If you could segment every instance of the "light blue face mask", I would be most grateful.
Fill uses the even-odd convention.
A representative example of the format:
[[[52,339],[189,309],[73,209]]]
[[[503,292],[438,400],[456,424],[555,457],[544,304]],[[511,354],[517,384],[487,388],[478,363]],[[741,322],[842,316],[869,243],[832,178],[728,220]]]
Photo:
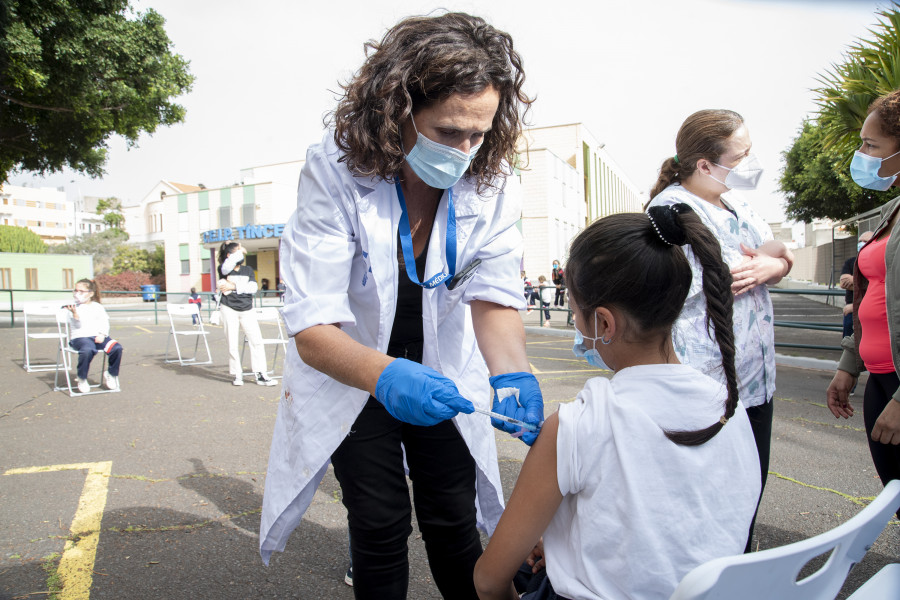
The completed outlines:
[[[457,149],[436,142],[419,133],[411,115],[410,117],[417,136],[417,141],[413,148],[406,156],[407,161],[417,176],[428,185],[437,189],[448,189],[455,185],[468,169],[470,163],[480,148],[481,144],[471,147],[468,154]]]
[[[878,191],[886,191],[892,186],[900,172],[893,174],[895,175],[885,177],[879,176],[878,173],[882,165],[883,161],[893,157],[900,153],[900,151],[883,159],[865,154],[859,151],[856,151],[850,165],[850,171],[852,179],[861,187]]]
[[[584,342],[585,338],[591,340],[596,344],[597,338],[605,345],[610,343],[611,339],[608,341],[596,335],[597,324],[595,316],[595,337],[585,337],[575,326],[575,338],[573,346],[573,352],[576,357],[582,357],[591,365],[597,368],[605,370],[614,371],[603,360],[596,348],[588,348]]]
[[[865,244],[867,242],[859,241],[857,245],[857,252],[859,253]]]

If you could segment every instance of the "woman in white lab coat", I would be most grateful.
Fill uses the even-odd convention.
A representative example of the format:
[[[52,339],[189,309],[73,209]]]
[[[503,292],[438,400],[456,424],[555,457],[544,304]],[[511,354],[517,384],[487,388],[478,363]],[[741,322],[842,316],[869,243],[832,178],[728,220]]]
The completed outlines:
[[[309,149],[300,180],[297,209],[285,227],[281,247],[281,276],[286,285],[284,320],[295,341],[286,358],[283,389],[270,456],[261,525],[260,550],[264,560],[283,547],[309,505],[330,459],[348,512],[356,598],[405,598],[408,584],[407,538],[411,531],[411,509],[403,462],[408,464],[417,517],[435,581],[444,598],[476,598],[471,574],[481,549],[476,522],[490,534],[502,510],[502,495],[491,419],[472,410],[476,406],[535,424],[543,419],[543,400],[525,353],[523,324],[517,311],[524,308],[519,269],[523,243],[516,225],[521,213],[519,185],[509,166],[529,99],[522,90],[524,74],[510,37],[476,17],[452,12],[441,16],[408,18],[390,29],[381,41],[367,43],[367,61],[347,85],[332,119],[333,129]],[[514,434],[516,429],[495,420],[495,426]],[[521,439],[530,444],[536,436],[527,432]]]

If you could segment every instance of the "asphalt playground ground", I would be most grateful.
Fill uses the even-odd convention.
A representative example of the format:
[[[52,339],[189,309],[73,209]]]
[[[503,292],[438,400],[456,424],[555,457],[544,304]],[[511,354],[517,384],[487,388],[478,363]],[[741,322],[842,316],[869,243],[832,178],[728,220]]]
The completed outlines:
[[[56,597],[61,600],[174,598],[209,599],[279,598],[346,599],[354,597],[342,579],[347,566],[346,514],[340,501],[340,489],[329,469],[301,526],[292,535],[283,554],[276,554],[265,568],[258,557],[258,525],[271,434],[281,387],[231,386],[221,327],[209,327],[213,365],[184,367],[164,363],[168,324],[155,324],[148,313],[114,313],[112,334],[125,347],[120,393],[75,397],[53,390],[54,372],[28,373],[22,368],[23,328],[0,327],[0,595],[2,600]],[[862,423],[861,388],[856,397],[858,410],[854,419],[837,421],[825,408],[824,391],[832,375],[826,368],[838,357],[834,351],[780,349],[771,467],[753,544],[761,550],[804,539],[835,527],[855,515],[882,487],[871,464]],[[528,355],[543,389],[548,415],[561,403],[571,401],[589,377],[605,375],[571,355],[572,334],[557,317],[552,328],[536,328],[537,311],[526,316]],[[892,520],[863,561],[851,573],[839,597],[845,597],[886,563],[900,562],[900,523]],[[423,545],[416,530],[410,540],[410,599],[440,598],[429,573]],[[777,319],[838,322],[840,310],[794,297],[776,297]],[[509,496],[527,450],[523,443],[496,433],[504,491]],[[778,330],[776,338],[836,344],[839,333]],[[54,359],[53,342],[39,339],[32,347],[33,357]]]

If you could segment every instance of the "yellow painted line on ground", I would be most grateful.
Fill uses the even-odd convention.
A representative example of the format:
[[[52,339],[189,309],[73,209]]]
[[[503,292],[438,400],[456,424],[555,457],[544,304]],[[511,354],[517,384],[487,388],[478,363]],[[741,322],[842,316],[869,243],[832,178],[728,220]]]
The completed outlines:
[[[84,485],[70,529],[71,534],[66,542],[58,570],[62,590],[57,596],[59,600],[89,600],[94,566],[99,539],[101,522],[107,498],[108,481],[111,474],[112,461],[97,462],[10,469],[3,475],[27,474],[73,470],[88,470]]]
[[[140,330],[148,333],[152,333],[152,331],[140,326],[134,325],[134,327]]]
[[[529,365],[533,374],[541,374],[542,372],[538,369],[535,367],[533,363],[529,363]]]

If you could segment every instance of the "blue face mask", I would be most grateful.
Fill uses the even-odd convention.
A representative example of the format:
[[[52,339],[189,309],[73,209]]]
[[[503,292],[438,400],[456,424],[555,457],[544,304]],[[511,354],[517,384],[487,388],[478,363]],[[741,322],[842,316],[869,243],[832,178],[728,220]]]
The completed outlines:
[[[608,344],[612,341],[607,341],[596,335],[596,330],[597,326],[595,317],[595,337],[585,337],[575,326],[575,338],[573,346],[573,352],[576,357],[582,357],[591,365],[597,368],[605,370],[613,371],[613,369],[606,365],[596,348],[588,348],[584,341],[586,339],[592,340],[596,345],[596,340],[600,339],[602,344]]]
[[[437,189],[448,189],[457,183],[467,170],[472,159],[480,148],[481,144],[471,147],[468,154],[457,149],[436,142],[419,133],[411,116],[411,120],[417,135],[417,141],[413,148],[406,156],[406,160],[417,176],[428,185]]]
[[[859,253],[865,244],[867,242],[860,241],[857,245],[857,249],[858,253]]]
[[[900,172],[896,173],[892,176],[882,177],[877,174],[880,169],[883,161],[893,157],[900,153],[900,151],[883,159],[867,155],[859,151],[856,151],[850,165],[850,171],[852,179],[861,187],[878,191],[886,191],[892,186]]]

